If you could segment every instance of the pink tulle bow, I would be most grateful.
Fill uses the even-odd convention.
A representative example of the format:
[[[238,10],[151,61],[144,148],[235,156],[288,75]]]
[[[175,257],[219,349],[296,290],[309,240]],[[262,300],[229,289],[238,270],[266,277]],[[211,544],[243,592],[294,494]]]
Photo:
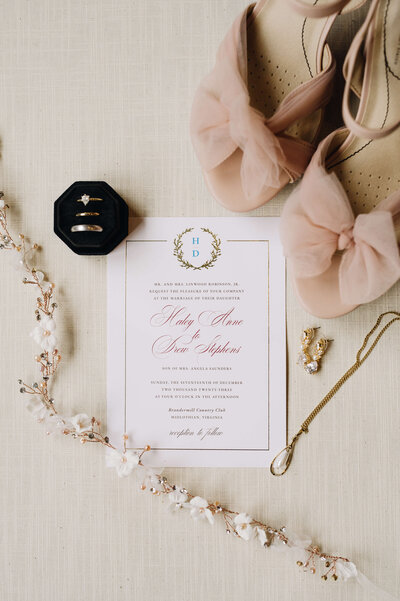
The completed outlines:
[[[196,93],[193,104],[191,120],[191,132],[193,144],[202,168],[206,171],[210,171],[219,165],[239,148],[243,151],[241,167],[241,181],[246,198],[253,199],[260,194],[264,186],[280,188],[279,175],[286,160],[277,136],[268,128],[264,115],[251,106],[247,88],[246,29],[247,9],[234,23],[219,50],[213,71],[203,80]]]
[[[281,227],[281,237],[285,254],[289,259],[295,277],[302,278],[317,276],[323,273],[330,267],[333,255],[338,251],[342,251],[339,269],[339,290],[342,301],[347,304],[360,304],[372,301],[388,290],[400,277],[400,259],[399,248],[393,219],[400,216],[400,192],[395,192],[369,213],[355,217],[345,191],[334,173],[328,174],[323,168],[314,163],[309,167],[302,182],[287,201],[282,214]]]

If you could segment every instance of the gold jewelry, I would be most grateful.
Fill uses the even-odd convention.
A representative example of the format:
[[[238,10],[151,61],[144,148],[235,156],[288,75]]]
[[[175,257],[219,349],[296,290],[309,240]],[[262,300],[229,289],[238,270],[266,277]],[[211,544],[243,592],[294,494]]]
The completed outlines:
[[[95,216],[99,216],[99,213],[97,212],[80,212],[82,213],[78,213],[74,216],[79,217]]]
[[[306,369],[306,365],[311,362],[311,357],[308,351],[312,341],[314,339],[316,331],[320,327],[312,327],[303,330],[300,340],[301,342],[301,351],[300,351],[297,363],[302,366]]]
[[[85,206],[91,201],[101,201],[104,199],[100,198],[94,198],[87,194],[82,194],[81,198],[77,199],[77,202],[82,202]]]
[[[314,344],[311,355],[311,359],[308,363],[304,365],[304,368],[307,373],[312,375],[318,371],[320,367],[320,362],[327,349],[329,344],[329,342],[333,341],[325,338],[321,338]]]
[[[97,232],[102,232],[103,230],[104,229],[100,226],[91,224],[79,224],[71,227],[71,232],[86,232],[90,231]]]
[[[310,424],[324,407],[333,397],[347,380],[357,371],[370,355],[383,335],[395,322],[400,321],[400,312],[394,311],[388,311],[380,315],[372,329],[367,334],[362,345],[356,355],[356,359],[354,363],[336,383],[320,402],[313,410],[302,424],[300,429],[292,439],[289,445],[278,453],[271,463],[270,468],[270,472],[276,476],[282,476],[288,469],[291,463],[296,443],[303,433],[308,433]],[[392,319],[382,327],[371,344],[368,350],[365,350],[371,337],[378,329],[383,319],[387,315],[395,315]]]

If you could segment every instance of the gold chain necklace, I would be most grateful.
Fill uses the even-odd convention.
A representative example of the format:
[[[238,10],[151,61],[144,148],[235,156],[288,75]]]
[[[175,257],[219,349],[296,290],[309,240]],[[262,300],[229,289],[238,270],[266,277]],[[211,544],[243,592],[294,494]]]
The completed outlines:
[[[384,334],[396,321],[400,321],[400,313],[396,311],[388,311],[380,315],[372,329],[368,333],[365,338],[361,347],[357,352],[355,362],[336,383],[320,402],[312,411],[302,424],[299,430],[288,446],[278,453],[271,463],[270,468],[271,473],[275,476],[281,476],[286,473],[291,463],[296,443],[302,434],[309,432],[309,425],[349,378],[357,371],[370,355]],[[383,319],[386,315],[395,315],[392,319],[382,327],[371,344],[368,350],[363,354],[369,342],[371,337],[379,328]]]

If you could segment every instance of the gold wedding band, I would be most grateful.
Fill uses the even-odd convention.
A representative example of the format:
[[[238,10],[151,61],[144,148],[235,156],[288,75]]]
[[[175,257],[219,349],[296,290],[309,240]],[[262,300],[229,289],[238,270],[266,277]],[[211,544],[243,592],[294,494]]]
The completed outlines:
[[[78,213],[74,216],[79,217],[95,216],[99,216],[99,213],[97,212],[80,212],[82,213]]]
[[[103,230],[104,229],[100,226],[91,224],[78,224],[80,225],[75,225],[71,227],[71,232],[87,232],[91,231],[96,232],[102,232]]]

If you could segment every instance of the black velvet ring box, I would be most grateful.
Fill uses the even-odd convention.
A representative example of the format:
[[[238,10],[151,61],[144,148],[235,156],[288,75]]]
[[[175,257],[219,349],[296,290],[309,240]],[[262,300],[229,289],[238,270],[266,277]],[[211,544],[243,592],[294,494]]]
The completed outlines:
[[[112,251],[128,234],[128,226],[129,210],[127,204],[106,182],[98,181],[80,181],[72,184],[54,203],[54,232],[72,251],[80,255],[105,255]],[[75,226],[93,226],[90,231],[70,231]],[[99,213],[93,216],[89,213]],[[88,215],[78,215],[85,213]]]

